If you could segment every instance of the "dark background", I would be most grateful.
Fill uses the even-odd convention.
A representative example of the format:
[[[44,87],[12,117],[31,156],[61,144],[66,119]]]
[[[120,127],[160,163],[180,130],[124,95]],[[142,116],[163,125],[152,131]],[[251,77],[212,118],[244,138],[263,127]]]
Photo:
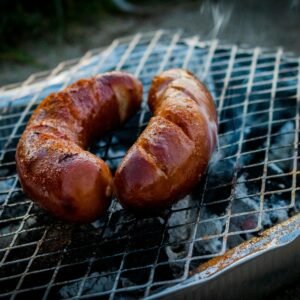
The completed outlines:
[[[87,50],[109,44],[114,38],[134,33],[165,28],[169,29],[182,28],[188,33],[200,35],[201,39],[208,39],[217,38],[232,43],[244,43],[256,46],[266,46],[271,47],[282,46],[287,50],[300,54],[300,41],[299,37],[300,19],[300,0],[230,0],[224,1],[192,0],[167,0],[163,1],[153,0],[91,0],[87,1],[79,0],[50,0],[46,1],[18,0],[0,0],[0,86],[6,84],[24,80],[31,73],[55,67],[61,61],[82,56]]]
[[[182,28],[188,34],[198,34],[202,40],[217,38],[228,43],[245,44],[256,46],[276,47],[281,46],[286,50],[300,55],[300,0],[273,1],[269,0],[242,0],[212,1],[204,0],[200,1],[192,0],[183,1],[175,0],[155,1],[137,0],[91,0],[87,1],[79,0],[68,0],[62,1],[56,0],[42,1],[0,0],[0,86],[18,81],[24,81],[31,73],[53,68],[61,61],[82,56],[87,50],[107,45],[115,38],[136,33],[137,31],[144,32],[161,28],[168,29]],[[270,295],[269,299],[280,300],[300,299],[300,285],[296,282]]]

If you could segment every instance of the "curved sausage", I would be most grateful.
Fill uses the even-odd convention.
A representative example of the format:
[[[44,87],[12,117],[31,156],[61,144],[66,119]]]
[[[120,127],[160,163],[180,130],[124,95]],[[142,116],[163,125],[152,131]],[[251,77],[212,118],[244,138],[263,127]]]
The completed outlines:
[[[83,223],[92,221],[105,212],[110,203],[112,178],[111,172],[104,161],[85,150],[92,141],[122,123],[139,109],[142,95],[142,84],[131,75],[123,72],[110,72],[88,79],[81,79],[60,92],[51,94],[43,100],[34,112],[18,144],[16,152],[17,169],[20,181],[24,191],[29,197],[56,216],[66,221]]]
[[[124,207],[143,214],[150,214],[158,212],[160,208],[165,208],[191,191],[206,170],[210,158],[215,148],[217,137],[217,115],[212,97],[204,85],[190,73],[181,69],[173,69],[162,73],[155,77],[149,92],[148,104],[154,115],[136,142],[129,150],[115,174],[114,185],[116,196]]]

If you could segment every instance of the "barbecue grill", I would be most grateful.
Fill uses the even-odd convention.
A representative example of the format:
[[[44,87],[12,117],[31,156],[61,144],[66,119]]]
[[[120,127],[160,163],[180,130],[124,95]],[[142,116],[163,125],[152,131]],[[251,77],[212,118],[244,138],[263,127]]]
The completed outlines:
[[[299,275],[300,222],[299,126],[300,84],[300,58],[279,48],[275,50],[223,44],[216,40],[202,41],[198,36],[188,37],[181,32],[158,31],[114,40],[108,47],[89,51],[81,58],[60,63],[55,69],[32,75],[22,83],[5,86],[0,89],[0,209],[0,297],[8,299],[30,298],[47,299],[55,298],[72,299],[91,298],[104,299],[181,297],[186,295],[207,298],[220,295],[232,299],[234,295],[247,290],[247,283],[254,284],[262,291],[270,290],[269,283],[274,287],[285,279]],[[17,143],[32,112],[43,98],[51,92],[60,90],[77,79],[112,70],[124,70],[138,76],[144,86],[144,99],[141,110],[124,127],[109,134],[92,146],[90,151],[100,156],[115,170],[126,151],[145,127],[151,115],[146,102],[148,90],[154,75],[163,70],[177,67],[187,68],[205,82],[214,97],[219,117],[219,133],[218,148],[211,161],[205,177],[191,194],[155,218],[138,218],[126,211],[114,199],[106,216],[89,225],[69,225],[52,218],[27,198],[22,191],[17,175],[14,156]],[[274,273],[279,270],[281,275]]]

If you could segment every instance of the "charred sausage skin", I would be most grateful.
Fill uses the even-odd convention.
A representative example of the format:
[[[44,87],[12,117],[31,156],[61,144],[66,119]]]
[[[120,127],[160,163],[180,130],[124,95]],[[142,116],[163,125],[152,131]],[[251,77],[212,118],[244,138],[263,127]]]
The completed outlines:
[[[91,222],[104,213],[110,204],[112,186],[112,176],[109,168],[104,161],[85,150],[92,141],[110,130],[115,128],[131,116],[139,109],[142,96],[142,84],[130,74],[122,72],[110,72],[87,79],[79,80],[58,93],[52,93],[41,102],[31,117],[24,132],[21,137],[16,150],[16,161],[19,178],[24,191],[30,198],[57,217],[66,221],[81,223]]]
[[[217,115],[212,97],[204,85],[190,73],[181,69],[174,69],[163,72],[154,78],[149,93],[148,103],[153,115],[148,125],[136,142],[129,150],[118,169],[114,179],[115,194],[123,206],[135,212],[146,214],[158,213],[163,208],[167,207],[190,192],[197,182],[203,176],[215,147],[217,139]]]

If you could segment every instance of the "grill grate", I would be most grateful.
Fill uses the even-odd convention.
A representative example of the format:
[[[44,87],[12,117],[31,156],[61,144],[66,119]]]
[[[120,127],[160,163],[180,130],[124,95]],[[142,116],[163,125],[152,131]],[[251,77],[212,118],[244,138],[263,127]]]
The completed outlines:
[[[65,298],[76,299],[90,297],[117,299],[124,297],[144,297],[186,280],[191,270],[210,258],[224,254],[229,249],[256,235],[263,230],[290,217],[300,209],[299,184],[299,112],[300,90],[300,59],[280,49],[276,51],[219,44],[217,40],[206,42],[200,41],[198,37],[186,38],[179,32],[173,33],[160,30],[154,32],[116,40],[108,47],[90,51],[82,58],[61,63],[52,71],[34,74],[22,83],[0,88],[0,205],[0,297],[14,299],[23,298],[27,295],[33,298]],[[157,218],[147,219],[138,219],[121,208],[114,200],[108,214],[92,224],[79,226],[61,223],[42,211],[23,194],[16,173],[14,157],[16,145],[32,112],[40,101],[49,93],[60,89],[80,78],[115,69],[129,71],[140,78],[145,88],[144,101],[154,75],[163,70],[176,67],[188,68],[207,84],[215,99],[219,115],[219,148],[211,162],[206,176],[193,193]],[[106,136],[91,148],[92,152],[104,158],[114,171],[127,150],[148,122],[150,115],[145,100],[140,112],[122,128]]]

